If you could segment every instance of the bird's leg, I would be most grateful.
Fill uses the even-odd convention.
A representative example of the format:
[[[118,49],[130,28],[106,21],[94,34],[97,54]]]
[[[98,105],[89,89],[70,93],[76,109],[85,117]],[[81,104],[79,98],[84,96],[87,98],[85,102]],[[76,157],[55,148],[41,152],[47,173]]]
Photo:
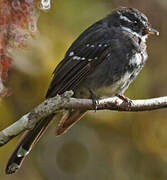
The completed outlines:
[[[96,95],[95,95],[91,89],[89,89],[91,100],[92,98],[92,102],[95,112],[97,111],[97,106],[99,103],[99,101]]]
[[[121,94],[117,94],[115,95],[123,101],[123,103],[124,103],[129,106],[133,105],[132,104],[132,100],[125,96]]]

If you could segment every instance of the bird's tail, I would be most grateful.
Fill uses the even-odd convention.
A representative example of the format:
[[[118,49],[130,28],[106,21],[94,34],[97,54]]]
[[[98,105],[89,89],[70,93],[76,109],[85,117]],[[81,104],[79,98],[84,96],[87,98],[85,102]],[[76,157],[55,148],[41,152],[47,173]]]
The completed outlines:
[[[54,114],[51,114],[51,115],[44,119],[43,119],[37,123],[33,129],[28,131],[23,137],[19,143],[17,147],[12,154],[9,159],[6,168],[6,174],[10,174],[14,173],[20,168],[22,163],[25,158],[29,153],[33,147],[38,141],[41,137],[47,128],[54,116]],[[74,111],[70,111],[63,116],[58,126],[57,133],[57,135],[60,135],[64,133],[69,129],[77,122],[79,121],[86,112],[87,111],[83,111],[78,110]]]
[[[69,129],[77,122],[82,118],[87,111],[83,110],[84,111],[77,110],[73,110],[75,111],[68,111],[62,118],[59,123],[56,133],[57,136],[62,134],[66,132]]]
[[[44,119],[43,119],[37,123],[33,129],[28,131],[23,137],[19,143],[17,147],[14,151],[10,158],[9,159],[6,168],[6,174],[11,174],[16,172],[20,167],[22,163],[25,158],[29,153],[33,147],[38,141],[41,137],[47,128],[54,116],[54,114],[51,114],[51,115]]]

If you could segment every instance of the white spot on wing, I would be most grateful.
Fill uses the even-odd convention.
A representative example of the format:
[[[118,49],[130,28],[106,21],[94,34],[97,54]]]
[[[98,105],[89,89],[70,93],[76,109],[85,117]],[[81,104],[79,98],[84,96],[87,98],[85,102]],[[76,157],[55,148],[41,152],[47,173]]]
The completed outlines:
[[[73,60],[77,59],[77,56],[75,56],[74,55]]]
[[[69,56],[73,56],[74,54],[74,52],[70,52]]]
[[[79,60],[82,59],[78,56],[75,56],[74,55],[73,60]]]

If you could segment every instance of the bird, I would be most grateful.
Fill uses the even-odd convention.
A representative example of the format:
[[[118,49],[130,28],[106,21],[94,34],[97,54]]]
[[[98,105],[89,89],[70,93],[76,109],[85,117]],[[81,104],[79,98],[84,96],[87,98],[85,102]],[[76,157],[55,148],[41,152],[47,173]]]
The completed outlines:
[[[157,30],[153,29],[146,16],[138,10],[134,8],[121,7],[114,10],[108,15],[100,20],[99,20],[89,27],[74,41],[65,54],[63,59],[54,70],[52,80],[46,94],[46,98],[50,98],[56,96],[57,94],[62,95],[65,91],[73,90],[75,98],[91,98],[95,109],[97,109],[98,99],[101,97],[108,96],[112,97],[117,96],[127,102],[128,102],[128,98],[123,95],[125,91],[136,77],[144,65],[148,57],[146,41],[149,35],[160,35]],[[55,115],[54,113],[36,123],[35,127],[27,132],[23,137],[9,159],[6,168],[6,173],[11,174],[17,171],[20,167],[24,159],[29,153],[33,147],[39,140],[46,130]],[[61,135],[63,133],[84,116],[87,110],[70,110],[61,118],[57,131],[57,135]]]

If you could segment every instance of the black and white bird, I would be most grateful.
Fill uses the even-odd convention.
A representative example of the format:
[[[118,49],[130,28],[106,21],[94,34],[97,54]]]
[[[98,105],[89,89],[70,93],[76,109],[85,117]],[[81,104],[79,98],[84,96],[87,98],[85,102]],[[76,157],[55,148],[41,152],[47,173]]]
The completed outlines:
[[[96,106],[96,97],[109,96],[117,96],[121,98],[130,84],[136,77],[144,65],[147,59],[146,44],[146,40],[149,34],[159,34],[157,30],[152,29],[147,17],[142,13],[136,9],[132,8],[118,8],[111,13],[111,14],[95,23],[83,32],[74,42],[65,54],[64,58],[56,68],[54,72],[54,75],[47,93],[46,98],[54,97],[58,94],[60,95],[69,90],[73,90],[75,94],[74,96],[78,98],[93,98],[94,105]],[[13,173],[20,167],[23,160],[40,138],[45,131],[54,116],[54,113],[48,117],[38,122],[34,128],[26,133],[9,159],[6,169],[7,174]],[[80,110],[71,110],[62,117],[57,132],[58,136],[61,134],[70,127],[86,113],[86,111]]]

